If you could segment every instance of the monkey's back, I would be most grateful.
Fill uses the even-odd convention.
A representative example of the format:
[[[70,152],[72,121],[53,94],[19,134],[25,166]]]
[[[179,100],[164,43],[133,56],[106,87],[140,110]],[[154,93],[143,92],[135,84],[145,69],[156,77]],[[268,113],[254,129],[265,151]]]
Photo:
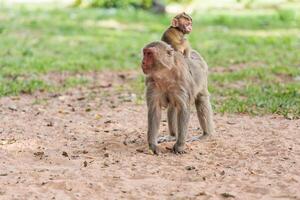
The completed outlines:
[[[188,64],[190,71],[191,74],[196,85],[201,85],[201,86],[196,93],[201,92],[199,93],[206,94],[208,93],[207,88],[207,84],[208,68],[207,64],[200,54],[195,50],[192,50],[191,53],[191,57],[189,58],[185,58],[185,60]]]

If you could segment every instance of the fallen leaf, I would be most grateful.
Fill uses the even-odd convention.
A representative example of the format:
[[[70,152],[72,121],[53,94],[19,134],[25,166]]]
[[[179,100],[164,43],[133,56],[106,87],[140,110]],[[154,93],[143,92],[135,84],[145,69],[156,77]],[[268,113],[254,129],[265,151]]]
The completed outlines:
[[[11,139],[1,139],[0,141],[0,145],[12,144],[16,142],[17,141],[13,138]]]
[[[103,117],[99,114],[95,114],[95,119],[99,120],[100,119]]]

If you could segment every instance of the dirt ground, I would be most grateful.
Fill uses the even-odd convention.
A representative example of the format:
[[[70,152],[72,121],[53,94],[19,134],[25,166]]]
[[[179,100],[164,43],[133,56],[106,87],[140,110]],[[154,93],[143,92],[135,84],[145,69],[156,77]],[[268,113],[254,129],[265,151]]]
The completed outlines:
[[[136,96],[118,88],[125,85],[129,79],[135,78],[136,74],[117,74],[103,72],[93,76],[96,82],[93,86],[79,87],[60,93],[51,93],[39,92],[32,95],[21,95],[17,97],[4,97],[0,99],[0,199],[6,200],[51,199],[212,199],[300,199],[300,120],[288,120],[280,116],[272,115],[263,117],[242,115],[215,115],[216,132],[211,138],[187,144],[187,154],[176,155],[171,152],[172,142],[159,144],[162,152],[159,156],[153,155],[149,152],[146,143],[146,104],[136,104]],[[201,133],[194,110],[189,127],[189,136]],[[167,134],[166,116],[164,115],[160,133]]]

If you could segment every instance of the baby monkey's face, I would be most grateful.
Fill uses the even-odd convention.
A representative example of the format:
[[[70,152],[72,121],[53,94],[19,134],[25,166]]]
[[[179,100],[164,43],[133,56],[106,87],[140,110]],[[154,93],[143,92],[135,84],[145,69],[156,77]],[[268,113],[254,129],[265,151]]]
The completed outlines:
[[[172,23],[172,27],[175,27],[179,29],[179,30],[185,34],[187,34],[191,32],[192,30],[192,18],[188,15],[186,13],[182,13],[178,15],[173,18]]]

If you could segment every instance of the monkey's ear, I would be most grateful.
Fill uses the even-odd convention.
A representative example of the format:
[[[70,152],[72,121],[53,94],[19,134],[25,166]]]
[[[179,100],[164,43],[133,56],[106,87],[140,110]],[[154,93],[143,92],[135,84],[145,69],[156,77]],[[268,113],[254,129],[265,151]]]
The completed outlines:
[[[178,19],[177,18],[173,18],[172,23],[171,21],[171,26],[174,27],[178,27]]]

